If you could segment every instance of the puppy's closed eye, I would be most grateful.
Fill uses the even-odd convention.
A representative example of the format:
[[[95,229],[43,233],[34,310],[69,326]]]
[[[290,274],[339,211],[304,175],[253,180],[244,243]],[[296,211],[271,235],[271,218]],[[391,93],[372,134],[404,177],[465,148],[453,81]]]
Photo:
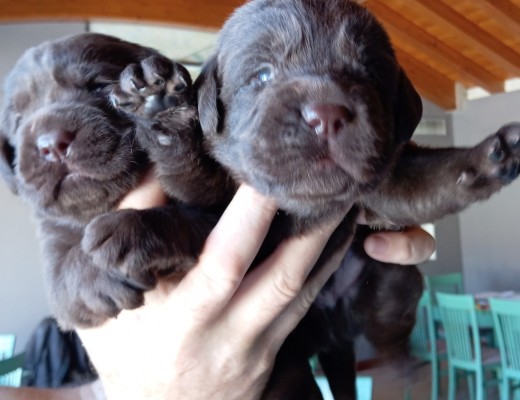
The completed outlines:
[[[106,78],[94,78],[85,83],[85,88],[86,90],[91,93],[104,93],[108,90],[110,86],[114,84],[114,81]]]

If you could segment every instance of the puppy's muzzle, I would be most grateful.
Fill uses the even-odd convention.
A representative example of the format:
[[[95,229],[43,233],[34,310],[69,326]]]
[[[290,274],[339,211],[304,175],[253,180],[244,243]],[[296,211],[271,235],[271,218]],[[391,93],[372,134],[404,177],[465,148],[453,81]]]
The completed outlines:
[[[325,140],[338,134],[355,118],[355,113],[346,107],[341,105],[331,104],[316,103],[314,104],[307,104],[302,109],[302,115],[307,124],[315,131],[317,135]]]
[[[40,154],[46,161],[53,162],[62,162],[69,152],[71,144],[75,138],[75,134],[66,130],[58,129],[51,132],[39,136],[36,142],[36,145]]]

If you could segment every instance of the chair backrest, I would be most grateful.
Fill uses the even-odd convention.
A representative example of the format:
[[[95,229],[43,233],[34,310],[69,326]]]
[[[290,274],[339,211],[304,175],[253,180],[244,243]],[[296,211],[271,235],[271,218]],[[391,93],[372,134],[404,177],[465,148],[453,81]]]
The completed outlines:
[[[503,370],[516,370],[520,376],[520,302],[511,300],[498,299],[494,298],[490,298],[489,302],[494,321],[494,325],[501,356]]]
[[[24,356],[24,352],[15,356],[1,360],[0,361],[0,386],[8,386],[19,387],[21,383],[23,370]]]
[[[410,336],[410,349],[413,356],[422,360],[433,361],[436,356],[436,342],[432,312],[431,293],[425,289],[419,301],[416,313],[416,322]]]
[[[436,295],[439,307],[447,344],[448,360],[455,365],[467,369],[477,368],[482,362],[480,342],[480,337],[478,327],[474,299],[472,295],[468,295],[437,293]]]
[[[13,334],[0,334],[0,360],[7,358],[12,357],[14,353],[15,344],[15,340],[16,336]]]
[[[456,294],[464,294],[463,282],[462,273],[450,273],[446,274],[433,275],[425,276],[425,285],[432,295],[433,304],[437,305],[437,300],[435,294],[438,292]]]

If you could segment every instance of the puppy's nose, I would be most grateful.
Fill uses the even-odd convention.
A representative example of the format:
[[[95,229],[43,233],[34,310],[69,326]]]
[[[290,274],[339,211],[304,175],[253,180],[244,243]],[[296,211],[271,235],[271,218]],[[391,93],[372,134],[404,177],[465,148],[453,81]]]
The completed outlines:
[[[69,151],[70,145],[74,139],[74,133],[64,130],[57,130],[57,131],[41,135],[37,140],[36,144],[41,155],[48,161],[54,161],[52,162],[62,161],[67,155]]]
[[[326,138],[330,135],[336,135],[350,122],[354,119],[355,115],[351,110],[344,106],[333,104],[308,104],[303,107],[302,112],[302,116],[309,126],[314,129],[317,134]]]

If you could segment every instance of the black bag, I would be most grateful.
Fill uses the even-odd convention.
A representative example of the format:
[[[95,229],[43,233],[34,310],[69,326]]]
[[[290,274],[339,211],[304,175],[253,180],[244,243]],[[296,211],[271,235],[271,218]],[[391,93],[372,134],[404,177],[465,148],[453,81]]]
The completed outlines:
[[[55,319],[49,317],[44,319],[37,327],[26,347],[25,354],[23,385],[44,388],[54,388],[68,386],[77,386],[91,382],[98,377],[80,340],[79,336],[73,331],[65,332],[60,329]]]

